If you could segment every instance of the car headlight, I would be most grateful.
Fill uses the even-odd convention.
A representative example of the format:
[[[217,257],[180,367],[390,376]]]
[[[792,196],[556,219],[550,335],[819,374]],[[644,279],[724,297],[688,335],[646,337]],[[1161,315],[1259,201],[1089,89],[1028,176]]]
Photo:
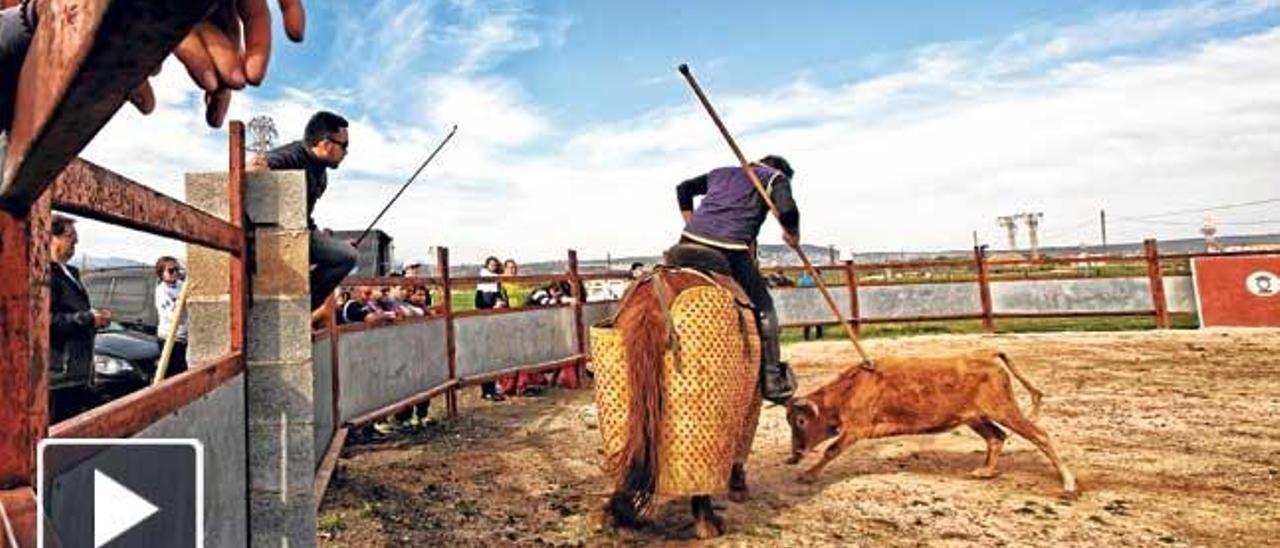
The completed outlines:
[[[99,374],[112,376],[126,373],[134,371],[132,365],[122,359],[107,356],[95,355],[94,360],[95,371]]]

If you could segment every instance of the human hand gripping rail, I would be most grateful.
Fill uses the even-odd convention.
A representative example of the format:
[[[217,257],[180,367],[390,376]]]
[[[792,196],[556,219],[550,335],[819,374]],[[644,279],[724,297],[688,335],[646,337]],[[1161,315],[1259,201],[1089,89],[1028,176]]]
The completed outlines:
[[[781,218],[776,206],[744,155],[709,101],[687,64],[680,64],[677,69],[685,79],[736,157],[746,175],[769,209],[772,215],[782,226],[785,243],[795,251],[802,261],[804,268],[810,273],[829,308],[844,328],[849,339],[862,360],[861,366],[867,369],[874,369],[874,364],[860,343],[859,339],[851,324],[843,316],[821,276],[804,253],[797,235],[791,234],[781,222]],[[851,291],[857,290],[850,286]]]

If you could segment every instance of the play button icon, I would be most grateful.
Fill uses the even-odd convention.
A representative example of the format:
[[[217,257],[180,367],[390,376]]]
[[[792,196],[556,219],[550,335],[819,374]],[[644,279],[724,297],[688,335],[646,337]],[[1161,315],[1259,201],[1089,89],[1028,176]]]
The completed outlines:
[[[157,512],[159,508],[99,470],[94,470],[94,548],[99,548]]]
[[[196,439],[46,439],[40,444],[38,465],[39,487],[37,494],[45,519],[37,521],[39,546],[71,548],[197,547],[203,544],[203,448]]]

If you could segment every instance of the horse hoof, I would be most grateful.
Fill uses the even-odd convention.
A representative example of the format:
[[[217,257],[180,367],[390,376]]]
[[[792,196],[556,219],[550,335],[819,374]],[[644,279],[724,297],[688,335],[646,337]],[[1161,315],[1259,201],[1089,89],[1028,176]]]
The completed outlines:
[[[817,480],[817,475],[815,474],[806,472],[798,476],[797,481],[800,483],[808,485],[815,483]]]
[[[712,517],[701,518],[696,520],[694,526],[694,534],[697,539],[704,540],[715,538],[723,534],[724,530],[723,522],[719,517],[711,516]]]
[[[750,501],[750,495],[749,491],[745,486],[740,489],[731,489],[728,496],[729,500],[736,503],[744,503]]]

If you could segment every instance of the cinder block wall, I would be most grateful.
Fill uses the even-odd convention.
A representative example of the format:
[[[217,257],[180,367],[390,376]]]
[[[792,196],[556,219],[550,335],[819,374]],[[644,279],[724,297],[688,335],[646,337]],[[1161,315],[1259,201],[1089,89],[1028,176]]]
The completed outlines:
[[[245,206],[255,234],[254,267],[251,277],[252,304],[246,323],[245,423],[244,430],[247,442],[249,545],[303,547],[316,545],[316,503],[313,492],[315,441],[314,392],[309,300],[309,236],[306,219],[305,179],[301,171],[248,174]],[[189,245],[187,260],[190,281],[196,283],[189,297],[190,331],[190,356],[195,360],[217,357],[229,350],[229,257],[223,253]],[[187,202],[226,219],[228,206],[226,173],[187,175]]]

